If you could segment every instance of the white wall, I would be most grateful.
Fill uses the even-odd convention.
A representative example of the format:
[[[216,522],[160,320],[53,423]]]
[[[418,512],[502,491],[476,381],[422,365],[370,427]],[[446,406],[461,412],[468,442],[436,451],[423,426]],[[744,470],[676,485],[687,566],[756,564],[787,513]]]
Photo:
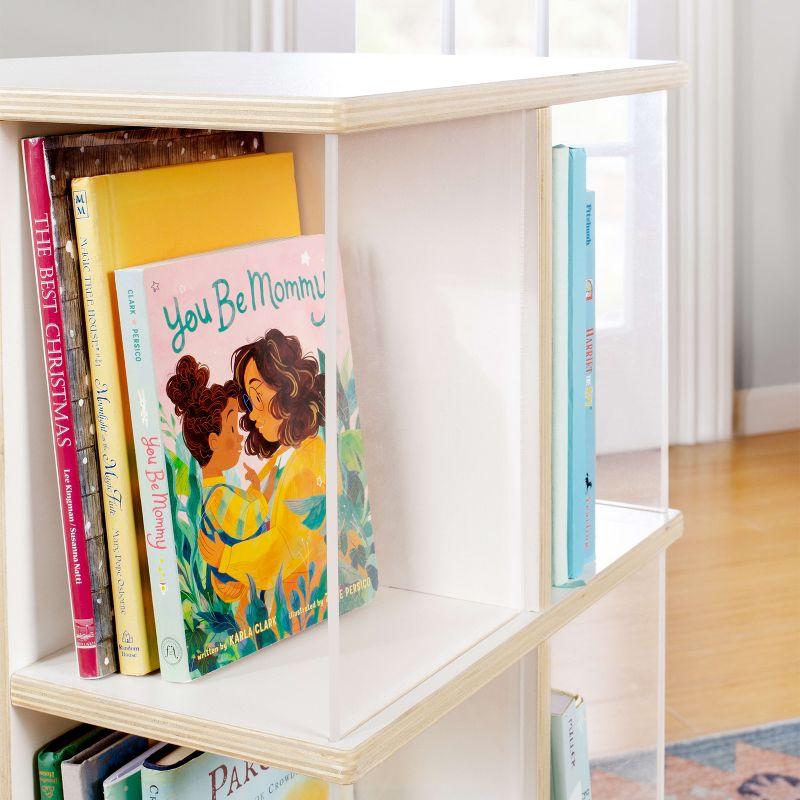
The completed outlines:
[[[249,0],[137,0],[131,3],[120,0],[0,0],[0,57],[12,57],[182,50],[228,50],[247,49],[249,45]]]
[[[735,41],[735,216],[736,307],[735,312],[735,388],[744,389],[800,382],[800,160],[797,153],[800,146],[800,8],[799,0],[736,0]]]

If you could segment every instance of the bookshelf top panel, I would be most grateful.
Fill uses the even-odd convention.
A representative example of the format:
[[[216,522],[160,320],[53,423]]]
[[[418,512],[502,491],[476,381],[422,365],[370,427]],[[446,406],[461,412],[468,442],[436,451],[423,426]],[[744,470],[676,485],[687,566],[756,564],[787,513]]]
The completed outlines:
[[[655,91],[682,86],[688,78],[687,66],[676,62],[609,59],[412,55],[197,52],[82,56],[0,60],[0,119],[111,125],[181,126],[319,133],[339,133],[430,122],[548,106],[603,97]]]

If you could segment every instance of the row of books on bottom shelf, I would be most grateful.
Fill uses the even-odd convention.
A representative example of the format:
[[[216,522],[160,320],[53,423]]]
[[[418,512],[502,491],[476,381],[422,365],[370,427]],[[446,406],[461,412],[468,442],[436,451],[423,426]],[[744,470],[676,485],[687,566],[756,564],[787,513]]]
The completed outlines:
[[[89,725],[81,725],[45,745],[36,755],[38,797],[48,800],[167,800],[215,800],[235,794],[239,800],[268,796],[277,800],[327,800],[328,785],[320,780],[238,759],[211,754]],[[591,800],[590,774],[585,703],[579,695],[553,690],[551,697],[552,800]]]
[[[277,800],[327,800],[329,787],[321,780],[238,759],[211,754],[90,725],[80,725],[41,747],[36,756],[38,798],[49,800],[214,800],[236,794],[237,800],[250,800],[268,796]],[[585,704],[580,696],[553,690],[551,697],[551,800],[592,800]]]
[[[47,744],[37,753],[36,762],[38,786],[37,797],[47,800],[191,800],[218,800],[235,795],[238,800],[254,800],[265,797],[281,800],[327,800],[329,786],[320,780],[254,763],[149,740],[140,736],[125,734],[89,725],[81,725]]]

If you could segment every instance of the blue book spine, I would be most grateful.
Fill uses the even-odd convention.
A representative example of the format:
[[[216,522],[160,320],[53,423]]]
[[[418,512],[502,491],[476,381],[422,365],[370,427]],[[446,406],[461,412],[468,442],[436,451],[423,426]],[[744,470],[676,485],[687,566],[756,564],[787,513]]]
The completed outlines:
[[[569,149],[563,145],[556,145],[552,152],[553,185],[552,286],[553,311],[552,428],[552,576],[555,587],[569,582],[567,534],[569,500],[568,449],[569,357],[569,298],[568,275],[569,238]]]
[[[595,317],[595,240],[596,217],[595,193],[591,190],[587,193],[586,208],[586,271],[584,301],[585,319],[584,398],[585,430],[585,457],[584,504],[583,579],[590,577],[595,573],[595,488],[596,466],[595,411],[595,348],[596,340]]]
[[[162,677],[169,681],[187,682],[190,675],[175,553],[167,470],[161,433],[160,411],[157,397],[147,314],[147,303],[143,272],[139,268],[115,271],[116,288],[140,494]]]
[[[586,308],[585,297],[587,248],[586,243],[586,152],[580,148],[570,148],[569,157],[569,257],[568,262],[569,308],[568,471],[568,516],[567,523],[568,573],[571,580],[582,579],[584,570],[585,510],[585,491],[587,470],[586,447],[586,416],[584,406],[586,323]]]

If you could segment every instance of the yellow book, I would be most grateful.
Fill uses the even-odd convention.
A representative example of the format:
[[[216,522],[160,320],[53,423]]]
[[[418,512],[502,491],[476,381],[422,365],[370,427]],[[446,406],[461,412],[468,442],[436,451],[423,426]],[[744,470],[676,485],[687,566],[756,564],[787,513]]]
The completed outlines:
[[[145,674],[159,667],[133,448],[113,274],[114,270],[251,242],[300,235],[300,227],[292,153],[224,159],[72,180],[72,188],[96,422],[120,669],[124,674]]]

